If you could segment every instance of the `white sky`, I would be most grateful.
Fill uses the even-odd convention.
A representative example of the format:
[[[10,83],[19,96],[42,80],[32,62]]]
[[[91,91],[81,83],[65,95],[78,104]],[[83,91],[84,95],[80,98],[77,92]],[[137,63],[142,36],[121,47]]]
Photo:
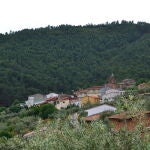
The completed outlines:
[[[119,20],[119,21],[124,20],[138,22],[136,21],[141,21],[150,22],[150,0],[0,0],[0,33],[10,32],[10,30],[15,31],[20,30],[26,28],[31,28],[44,27],[50,25],[56,26],[62,24],[81,25],[85,25],[89,23],[97,24]]]

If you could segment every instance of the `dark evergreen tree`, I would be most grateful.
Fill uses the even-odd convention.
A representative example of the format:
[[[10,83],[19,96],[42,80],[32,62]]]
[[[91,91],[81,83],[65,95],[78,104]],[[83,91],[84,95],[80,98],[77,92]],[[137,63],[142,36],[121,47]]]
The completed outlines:
[[[28,30],[28,29],[16,32],[12,32],[4,35],[0,33],[0,105],[9,105],[16,99],[22,101],[26,100],[28,95],[41,92],[43,94],[51,91],[60,92],[66,92],[68,93],[79,88],[84,88],[89,86],[103,84],[113,71],[118,81],[125,78],[144,79],[150,78],[150,24],[140,22],[136,24],[132,22],[122,21],[121,25],[117,22],[116,22],[99,25],[76,26],[64,25],[53,27],[49,26],[45,28],[33,29]]]

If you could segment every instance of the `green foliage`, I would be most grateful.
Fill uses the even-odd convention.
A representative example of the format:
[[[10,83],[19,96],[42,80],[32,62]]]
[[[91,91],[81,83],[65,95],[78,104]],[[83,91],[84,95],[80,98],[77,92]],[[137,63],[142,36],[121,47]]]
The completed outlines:
[[[88,114],[88,112],[85,112],[84,110],[79,112],[79,117],[86,117]]]
[[[7,131],[0,131],[0,137],[12,138],[10,137],[12,137],[11,133],[10,133]]]
[[[122,21],[122,23],[114,22],[110,24],[79,26],[75,26],[63,25],[56,27],[49,26],[45,28],[33,29],[28,30],[28,29],[4,35],[0,34],[0,105],[10,105],[14,99],[26,100],[28,95],[41,92],[42,93],[48,93],[49,91],[62,92],[69,92],[76,89],[105,83],[107,77],[113,72],[114,72],[118,80],[126,78],[143,79],[148,79],[150,75],[150,25],[146,23],[141,23],[135,24],[132,22]]]
[[[100,114],[102,115],[100,117],[102,121],[103,119],[103,121],[109,116],[113,115],[115,113],[111,111],[107,111]]]
[[[114,103],[113,105],[117,108],[117,112],[119,113],[124,112],[134,113],[141,112],[144,110],[145,110],[145,99],[141,97],[136,96],[138,95],[133,95],[129,94],[128,96],[127,94],[123,96],[118,98]]]
[[[150,87],[149,87],[142,89],[138,90],[138,93],[142,94],[143,93],[150,93]]]
[[[138,85],[142,83],[146,83],[150,80],[142,78],[140,80],[139,78],[136,82],[136,85]]]
[[[39,116],[43,119],[46,119],[56,111],[57,111],[57,110],[54,105],[50,104],[47,104],[40,106]]]
[[[149,95],[145,95],[141,97],[144,99],[146,111],[147,109],[149,112],[150,108],[150,93]]]
[[[53,104],[43,104],[45,105],[38,106],[34,106],[29,109],[28,114],[29,115],[39,116],[43,119],[46,119],[55,112],[57,111],[57,110]]]
[[[0,107],[0,113],[6,109],[5,107]]]
[[[18,113],[21,109],[22,108],[18,105],[13,105],[9,107],[9,109],[11,112]]]
[[[16,100],[13,101],[12,105],[19,105],[20,103],[20,101],[16,99]]]
[[[15,113],[11,112],[9,109],[9,108],[6,109],[8,110],[6,113],[6,110],[2,112],[1,111],[0,118],[0,137],[4,137],[9,138],[15,136],[17,134],[23,135],[24,134],[35,129],[37,124],[38,119],[39,120],[38,116],[34,117],[36,116],[29,116],[29,111],[25,109],[20,109],[22,110],[16,113],[16,109],[12,109],[14,110],[13,111],[15,110]]]
[[[58,120],[55,121],[55,122],[48,124],[47,123],[47,127],[46,131],[42,132],[37,132],[33,137],[28,140],[23,139],[19,137],[13,138],[14,139],[9,139],[4,145],[0,143],[0,147],[2,145],[6,147],[13,147],[15,142],[16,146],[16,147],[20,146],[20,150],[30,150],[28,149],[37,150],[45,150],[49,149],[54,150],[73,150],[71,149],[80,150],[90,150],[92,149],[97,150],[102,149],[111,150],[115,150],[122,149],[120,150],[133,149],[131,150],[143,149],[148,150],[149,148],[149,135],[145,134],[141,139],[141,135],[140,130],[136,130],[132,132],[125,130],[121,130],[118,132],[111,132],[105,124],[101,121],[94,122],[90,124],[85,124],[83,123],[78,126],[74,127],[72,127],[68,121]],[[9,146],[8,145],[9,142]]]
[[[71,106],[67,107],[66,112],[67,110],[68,114],[71,114],[77,112],[81,109],[79,106],[73,105],[69,105]]]
[[[25,139],[21,136],[16,136],[12,138],[8,139],[4,138],[0,138],[0,149],[9,150],[49,150],[49,149],[54,150],[94,150],[104,149],[105,150],[134,150],[149,150],[150,146],[150,136],[148,131],[142,124],[138,124],[134,131],[129,131],[124,128],[115,133],[111,125],[107,119],[107,116],[112,115],[112,112],[106,112],[101,115],[102,120],[94,121],[90,124],[85,123],[81,121],[80,123],[76,121],[76,124],[72,125],[72,120],[67,117],[61,118],[56,118],[52,121],[45,123],[34,123],[38,125],[33,136],[28,139]],[[124,111],[124,107],[131,115],[135,115],[136,112],[141,112],[145,109],[143,103],[144,98],[139,97],[132,95],[125,95],[124,97],[120,97],[114,104],[117,108],[117,111],[120,112]],[[32,122],[36,122],[35,121],[32,116],[30,117],[23,117],[24,124]],[[12,122],[16,125],[18,121],[23,122],[17,117],[13,117],[10,122]],[[43,105],[43,107],[38,107],[42,110],[47,109],[49,105]],[[68,110],[62,110],[61,113],[64,113]],[[22,125],[19,124],[18,127],[20,126],[22,131]],[[45,129],[46,130],[42,130],[44,125]],[[36,125],[31,125],[34,126]]]
[[[40,107],[38,106],[34,106],[30,108],[28,112],[28,115],[32,115],[36,116],[39,115],[40,111]]]

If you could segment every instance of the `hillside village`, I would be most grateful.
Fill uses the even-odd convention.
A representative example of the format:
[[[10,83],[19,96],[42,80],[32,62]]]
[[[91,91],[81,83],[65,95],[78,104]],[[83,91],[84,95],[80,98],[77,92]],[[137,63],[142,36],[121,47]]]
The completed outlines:
[[[35,94],[28,97],[28,99],[25,103],[25,105],[29,108],[35,106],[39,106],[50,103],[54,105],[58,110],[65,109],[66,109],[71,106],[76,106],[80,108],[83,108],[84,112],[87,113],[85,117],[83,117],[85,122],[87,122],[87,123],[92,121],[97,120],[100,118],[102,113],[106,112],[112,112],[112,115],[117,109],[117,108],[110,104],[116,100],[117,100],[117,97],[124,96],[125,92],[125,89],[134,87],[136,83],[137,82],[133,79],[125,79],[118,83],[116,81],[114,74],[113,74],[107,79],[106,84],[98,86],[94,86],[84,89],[80,89],[77,91],[73,91],[73,94],[71,95],[61,93],[63,94],[50,93],[46,95],[39,94]],[[127,122],[127,129],[129,130],[133,130],[136,126],[138,122],[139,121],[133,121],[129,119],[134,117],[130,116],[127,116],[129,115],[124,112],[122,113],[113,115],[108,117],[108,118],[114,125],[114,129],[119,130],[126,125],[123,123]],[[144,118],[144,122],[146,122],[145,126],[150,126],[150,111],[144,111],[145,117],[147,118]],[[138,89],[143,89],[149,87],[147,83],[143,83],[138,85]],[[77,121],[79,114],[75,113],[71,115],[71,117],[76,123],[76,119]],[[32,132],[24,135],[24,137],[32,136],[36,132]]]
[[[76,90],[80,88],[87,88],[91,85],[99,85],[106,82],[106,78],[113,72],[116,73],[117,79],[119,81],[126,78],[132,78],[137,81],[143,79],[148,80],[150,76],[149,58],[150,54],[149,40],[150,36],[150,26],[148,23],[140,22],[136,23],[128,21],[123,21],[119,23],[115,22],[104,24],[94,25],[78,26],[62,25],[55,27],[48,26],[44,28],[34,29],[28,29],[4,35],[0,35],[1,42],[0,47],[1,72],[0,88],[1,92],[0,97],[0,105],[5,106],[9,106],[17,99],[21,102],[25,101],[29,95],[38,93],[47,94],[50,92],[59,93],[71,93],[71,90]],[[121,82],[119,86],[123,85]]]
[[[58,121],[69,121],[69,124],[75,129],[80,127],[82,121],[86,126],[86,122],[90,127],[96,121],[102,121],[111,129],[111,133],[119,133],[124,129],[130,132],[135,132],[141,122],[144,129],[148,130],[150,126],[150,121],[149,94],[150,84],[144,82],[137,85],[135,79],[125,79],[118,83],[116,81],[114,74],[110,74],[112,75],[106,79],[106,83],[102,85],[89,87],[85,89],[80,89],[76,91],[72,91],[72,95],[63,93],[60,94],[56,93],[49,93],[45,95],[39,93],[29,96],[25,103],[17,103],[10,107],[1,111],[0,122],[0,140],[2,136],[9,138],[13,140],[16,135],[21,136],[21,140],[24,142],[29,139],[36,138],[40,134],[44,133],[45,134],[54,131],[49,131],[49,129],[53,123],[52,122],[54,119],[54,123]],[[36,128],[40,118],[43,120],[40,124],[40,128]],[[140,131],[140,135],[141,134],[147,135],[146,132]],[[143,106],[143,102],[145,103]],[[142,98],[143,100],[139,99]]]
[[[102,104],[106,102],[114,101],[116,97],[124,94],[126,92],[122,89],[134,86],[136,82],[132,79],[125,79],[121,81],[123,82],[117,83],[114,74],[112,74],[108,79],[106,84],[99,86],[93,86],[85,89],[81,89],[77,91],[73,91],[73,94],[71,95],[65,94],[61,93],[63,94],[50,93],[46,95],[39,94],[35,94],[28,97],[28,99],[25,103],[26,106],[29,107],[36,105],[40,105],[48,103],[54,104],[55,105],[57,109],[67,108],[70,105],[75,105],[81,107],[86,104],[88,103],[95,104]]]
[[[100,0],[90,1],[73,1],[39,0],[35,1],[19,0],[10,1],[6,0],[0,2],[1,6],[0,13],[1,17],[0,32],[0,150],[150,150],[150,16],[150,1],[146,0],[132,1],[104,1]]]

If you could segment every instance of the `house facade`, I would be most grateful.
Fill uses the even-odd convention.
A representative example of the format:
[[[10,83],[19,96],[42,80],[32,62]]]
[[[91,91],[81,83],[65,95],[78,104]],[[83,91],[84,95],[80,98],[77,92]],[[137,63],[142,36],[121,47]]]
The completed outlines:
[[[36,105],[39,105],[45,102],[46,98],[46,96],[41,94],[36,94],[29,96],[27,101],[25,101],[25,102],[28,108],[29,107]]]
[[[80,89],[79,91],[75,91],[74,94],[79,100],[80,102],[82,98],[87,95],[87,90],[85,89]]]
[[[107,101],[113,101],[116,97],[124,94],[126,92],[118,89],[109,89],[104,92],[106,93],[102,95],[102,101],[103,103]]]
[[[51,104],[55,105],[56,108],[60,110],[61,109],[67,108],[70,104],[70,102],[71,98],[72,100],[71,95],[63,94],[59,94],[58,96],[56,95],[55,94],[53,98],[52,96],[46,100],[47,103],[51,103]]]
[[[57,103],[58,97],[57,96],[55,97],[51,97],[46,99],[46,103],[50,103],[54,105],[58,104]]]
[[[103,97],[101,96],[105,95],[106,91],[112,89],[112,88],[105,86],[103,86],[100,90],[100,96]]]
[[[100,97],[98,96],[86,96],[82,98],[81,101],[81,106],[83,106],[87,104],[99,104],[100,102]]]
[[[81,107],[81,101],[76,97],[71,97],[70,100],[70,105],[73,105]]]
[[[70,101],[68,97],[58,100],[55,106],[56,108],[60,110],[61,109],[67,108],[70,104]]]
[[[103,86],[93,86],[85,89],[81,89],[77,91],[74,92],[74,93],[81,102],[81,100],[82,98],[86,96],[99,96],[100,92],[99,94],[100,88]]]
[[[99,93],[101,86],[95,86],[85,89],[88,91],[86,92],[88,96],[99,96],[100,93]]]

